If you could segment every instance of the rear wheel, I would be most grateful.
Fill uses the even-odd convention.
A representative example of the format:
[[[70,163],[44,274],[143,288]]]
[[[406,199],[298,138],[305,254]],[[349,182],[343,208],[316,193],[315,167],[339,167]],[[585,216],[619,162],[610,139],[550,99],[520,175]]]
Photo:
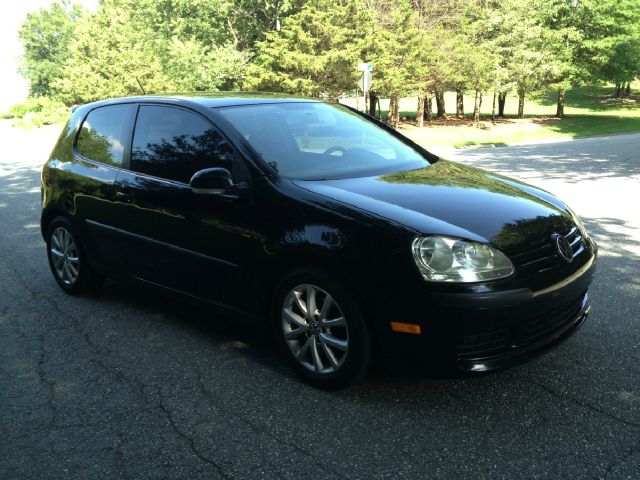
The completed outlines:
[[[365,373],[370,360],[371,350],[369,334],[359,309],[351,296],[339,282],[320,271],[301,271],[286,278],[277,289],[272,316],[272,326],[275,339],[294,371],[310,384],[322,388],[339,388],[359,380]]]
[[[94,290],[102,284],[105,278],[92,270],[86,259],[83,248],[72,224],[67,218],[59,216],[53,219],[48,228],[46,239],[49,264],[54,277],[60,287],[67,293],[76,294]]]

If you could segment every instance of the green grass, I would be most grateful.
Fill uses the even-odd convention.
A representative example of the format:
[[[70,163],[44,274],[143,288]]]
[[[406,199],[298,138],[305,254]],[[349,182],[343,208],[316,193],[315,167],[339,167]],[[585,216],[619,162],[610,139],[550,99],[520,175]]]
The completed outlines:
[[[406,124],[401,127],[402,132],[427,148],[431,145],[461,147],[477,145],[502,145],[527,142],[640,131],[640,104],[628,103],[608,103],[600,100],[601,96],[611,94],[614,87],[584,87],[567,90],[565,102],[565,117],[561,120],[555,119],[557,92],[551,91],[536,98],[527,99],[525,106],[525,120],[516,120],[517,96],[508,96],[505,108],[507,119],[491,123],[492,96],[484,96],[481,111],[481,128],[473,125],[471,121],[463,122],[455,119],[455,92],[446,92],[445,97],[449,121],[427,124],[421,129]],[[416,98],[402,98],[400,104],[401,116],[408,120],[415,119]],[[470,118],[473,108],[473,97],[465,96],[465,112]],[[388,101],[382,100],[383,116],[387,115]],[[640,93],[640,85],[634,85],[635,89],[632,93]]]

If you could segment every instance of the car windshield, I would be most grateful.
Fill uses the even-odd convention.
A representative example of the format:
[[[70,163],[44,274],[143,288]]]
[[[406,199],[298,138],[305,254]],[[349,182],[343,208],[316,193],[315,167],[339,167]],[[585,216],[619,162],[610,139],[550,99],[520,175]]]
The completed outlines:
[[[320,103],[295,102],[228,107],[219,109],[223,117],[233,125],[267,164],[285,178],[311,180],[349,178],[395,172],[423,167],[429,163],[424,155],[385,130],[345,107]]]

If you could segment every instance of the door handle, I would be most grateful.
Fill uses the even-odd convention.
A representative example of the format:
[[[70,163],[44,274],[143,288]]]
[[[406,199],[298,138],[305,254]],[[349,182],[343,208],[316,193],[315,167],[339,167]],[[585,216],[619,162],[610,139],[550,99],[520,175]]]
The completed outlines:
[[[119,201],[123,203],[131,203],[132,199],[132,195],[128,193],[121,191],[116,191],[115,196],[117,201]]]

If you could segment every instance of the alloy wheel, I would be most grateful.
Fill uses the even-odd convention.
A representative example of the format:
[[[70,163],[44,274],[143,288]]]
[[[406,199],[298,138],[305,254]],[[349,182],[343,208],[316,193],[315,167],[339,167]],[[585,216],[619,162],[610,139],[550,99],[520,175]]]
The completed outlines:
[[[282,310],[282,327],[285,340],[291,352],[296,360],[307,369],[318,374],[330,374],[336,372],[342,365],[346,359],[349,348],[349,335],[348,326],[342,310],[335,299],[328,292],[317,286],[309,284],[303,284],[292,289],[285,298]]]
[[[78,248],[72,235],[65,227],[56,227],[51,236],[50,250],[51,258],[54,269],[59,279],[66,285],[72,285],[77,281],[80,271],[80,264]]]

